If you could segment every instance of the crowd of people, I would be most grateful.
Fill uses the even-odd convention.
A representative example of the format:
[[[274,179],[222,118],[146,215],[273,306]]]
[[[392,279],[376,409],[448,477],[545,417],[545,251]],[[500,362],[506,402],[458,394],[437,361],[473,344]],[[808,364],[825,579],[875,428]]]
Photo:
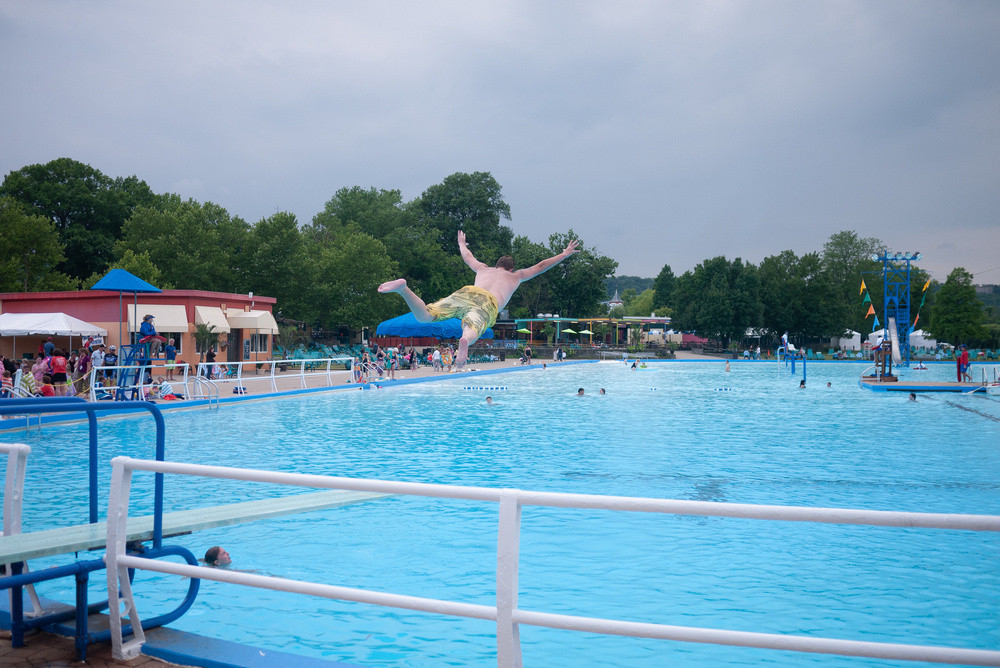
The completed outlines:
[[[17,360],[0,356],[3,378],[0,397],[27,396],[51,397],[70,396],[86,393],[89,389],[86,384],[91,368],[115,364],[117,360],[113,345],[105,354],[101,345],[97,351],[85,346],[80,350],[69,351],[56,347],[51,336],[40,344],[34,359]],[[19,371],[21,372],[15,389],[15,380]]]
[[[366,349],[361,356],[354,358],[352,382],[367,383],[373,380],[395,380],[395,373],[401,369],[417,369],[423,364],[432,367],[435,372],[444,371],[451,372],[455,366],[456,350],[452,345],[442,344],[422,355],[415,349],[407,349],[404,344],[397,347],[381,347],[375,342],[370,350]]]
[[[114,398],[119,359],[117,347],[92,338],[88,339],[80,349],[69,351],[57,347],[51,336],[40,342],[35,358],[18,361],[0,355],[3,370],[0,398],[19,397],[43,397],[88,396],[91,390],[90,383],[93,376],[95,395],[98,399]],[[140,342],[147,342],[152,346],[164,342],[167,378],[148,379],[150,384],[141,388],[142,398],[183,397],[169,383],[173,380],[176,363],[175,340],[160,337],[153,326],[153,316],[147,315],[143,321]]]

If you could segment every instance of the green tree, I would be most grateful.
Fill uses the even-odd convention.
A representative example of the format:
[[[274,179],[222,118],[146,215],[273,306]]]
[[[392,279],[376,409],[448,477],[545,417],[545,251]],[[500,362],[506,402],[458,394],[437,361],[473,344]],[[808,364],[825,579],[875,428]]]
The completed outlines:
[[[935,339],[955,345],[983,338],[988,334],[984,326],[984,315],[982,305],[976,294],[972,281],[974,276],[963,268],[954,268],[935,295],[928,330]]]
[[[862,279],[866,283],[873,303],[880,304],[882,296],[881,263],[871,260],[872,255],[884,252],[886,248],[884,243],[876,238],[863,238],[853,231],[842,231],[832,235],[823,246],[822,261],[834,291],[833,300],[826,305],[833,312],[832,316],[845,328],[865,333],[867,325],[865,314],[868,308],[862,308],[862,297],[858,295]]]
[[[241,256],[240,263],[244,268],[239,292],[251,292],[272,297],[277,300],[276,309],[280,309],[285,316],[305,321],[313,310],[308,301],[307,287],[316,280],[315,268],[306,251],[306,242],[298,227],[296,217],[292,213],[280,212],[258,222],[250,229]]]
[[[378,293],[377,289],[380,284],[394,277],[398,269],[388,254],[383,243],[355,229],[345,227],[336,232],[327,228],[322,235],[312,234],[307,245],[309,260],[315,266],[317,278],[304,288],[308,302],[314,310],[310,320],[323,326],[346,325],[359,329],[374,326],[381,321],[400,314],[405,308],[398,296]]]
[[[134,177],[111,179],[92,167],[68,158],[59,158],[48,163],[31,165],[8,174],[0,188],[0,194],[9,195],[25,205],[27,214],[36,214],[53,221],[67,252],[60,269],[75,278],[83,278],[105,269],[113,257],[114,246],[124,222],[138,205],[153,206],[158,199],[145,183]]]
[[[435,228],[428,228],[412,225],[406,225],[394,229],[382,240],[390,256],[397,264],[400,277],[405,278],[409,287],[429,303],[445,297],[464,285],[470,284],[474,279],[474,275],[459,255],[447,253],[439,243],[440,231]]]
[[[631,288],[635,289],[636,293],[641,293],[644,289],[654,288],[654,279],[628,275],[612,276],[605,280],[606,292],[606,299],[610,299],[617,292],[621,295],[626,289]]]
[[[572,239],[580,242],[580,251],[539,276],[535,277],[532,281],[545,280],[550,287],[552,298],[552,312],[558,312],[565,317],[589,317],[603,313],[601,301],[606,300],[605,279],[613,275],[617,268],[617,261],[597,253],[595,249],[587,248],[571,228],[566,234],[554,234],[549,237],[549,256],[562,252]]]
[[[676,283],[676,278],[669,264],[665,264],[654,281],[653,288],[655,292],[653,302],[654,308],[659,309],[663,307],[672,307],[673,303],[672,299],[673,295],[673,291]]]
[[[836,291],[818,253],[809,253],[799,258],[789,249],[777,255],[765,258],[760,265],[759,273],[761,288],[760,296],[763,308],[762,326],[773,336],[778,336],[786,331],[794,337],[818,337],[840,335],[844,332],[840,311],[836,306]]]
[[[219,333],[215,331],[216,326],[200,323],[195,325],[194,337],[196,342],[196,346],[200,352],[199,357],[199,362],[203,362],[205,353],[209,348],[218,345]]]
[[[138,254],[130,249],[126,249],[121,258],[112,263],[106,270],[94,273],[82,282],[82,289],[89,289],[94,285],[112,269],[120,268],[160,289],[174,289],[171,284],[163,280],[162,274],[152,261],[148,253],[144,251]]]
[[[500,185],[489,172],[476,172],[469,174],[459,172],[447,177],[442,183],[429,187],[412,205],[414,211],[426,228],[437,228],[441,234],[439,242],[446,252],[453,255],[458,254],[457,231],[464,230],[469,243],[474,246],[477,259],[492,266],[501,255],[510,254],[514,234],[510,228],[501,224],[501,219],[511,220],[510,207],[503,199]]]
[[[42,216],[26,214],[24,205],[9,196],[0,196],[0,291],[21,292],[59,290],[75,290],[79,282],[55,269],[64,261],[64,247],[53,222]]]
[[[399,227],[408,223],[408,217],[402,205],[400,190],[377,190],[373,187],[367,190],[357,186],[349,188],[342,188],[336,192],[331,200],[327,202],[322,213],[317,216],[320,222],[334,220],[345,226],[356,225],[359,230],[377,239],[384,239]]]
[[[763,315],[763,308],[760,298],[760,279],[755,265],[743,263],[740,257],[731,262],[720,256],[706,261],[678,278],[674,293],[676,307],[675,318],[680,328],[696,330],[702,336],[719,339],[726,347],[731,339],[742,340],[747,329],[760,326]]]
[[[655,291],[652,289],[647,289],[632,299],[626,308],[626,315],[630,316],[649,317],[654,311],[654,303]]]
[[[228,292],[241,291],[246,280],[241,265],[246,260],[243,256],[249,233],[249,226],[240,218],[231,216],[224,208],[210,202],[202,204],[193,200],[183,201],[175,195],[164,198],[162,208],[138,207],[123,228],[122,238],[115,246],[116,257],[122,258],[129,249],[138,256],[145,252],[162,273],[164,280],[180,289],[214,290]]]
[[[512,318],[529,318],[534,317],[541,312],[557,312],[552,310],[552,300],[547,277],[548,272],[520,285],[508,304],[508,309]],[[525,236],[517,236],[513,242],[513,253],[517,268],[526,268],[538,263],[551,255],[547,247],[541,244],[533,242]]]

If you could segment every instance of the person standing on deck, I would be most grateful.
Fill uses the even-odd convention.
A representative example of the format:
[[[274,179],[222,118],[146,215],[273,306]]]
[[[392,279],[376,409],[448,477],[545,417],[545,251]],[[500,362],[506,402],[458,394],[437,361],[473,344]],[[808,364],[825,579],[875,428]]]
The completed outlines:
[[[464,231],[459,231],[457,236],[461,257],[476,274],[474,285],[463,287],[448,297],[428,305],[407,287],[405,278],[383,283],[377,290],[382,293],[395,292],[401,295],[419,322],[432,322],[458,317],[462,320],[463,332],[455,362],[460,368],[464,366],[468,358],[468,349],[495,321],[499,310],[504,308],[520,284],[548,270],[578,251],[578,241],[572,240],[561,253],[540,262],[530,268],[515,270],[513,258],[509,256],[502,256],[493,268],[477,260],[468,249]]]

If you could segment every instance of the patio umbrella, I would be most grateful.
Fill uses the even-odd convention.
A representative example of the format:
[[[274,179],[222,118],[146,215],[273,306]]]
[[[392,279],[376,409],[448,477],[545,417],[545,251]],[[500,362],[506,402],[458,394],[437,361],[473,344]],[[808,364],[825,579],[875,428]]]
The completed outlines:
[[[571,334],[578,334],[578,332],[577,331],[570,328],[564,328],[566,329],[561,329],[562,333]]]
[[[532,332],[528,329],[524,328],[521,328],[515,331],[522,333],[526,333],[530,334]]]
[[[418,337],[427,336],[440,339],[461,338],[462,334],[462,328],[461,321],[456,318],[448,319],[443,321],[428,323],[420,323],[411,312],[379,323],[376,329],[376,334],[382,336]],[[488,328],[480,338],[490,339],[494,337],[492,329]]]
[[[580,330],[579,334],[584,335],[582,334],[590,335],[591,339],[590,339],[592,344],[592,340],[593,332],[588,329]]]
[[[138,292],[147,293],[159,293],[163,291],[123,269],[117,268],[110,271],[91,288],[91,290],[119,291],[119,345],[122,345],[121,319],[122,303],[122,293],[131,292],[134,296],[136,318],[138,317],[137,302],[137,296]]]

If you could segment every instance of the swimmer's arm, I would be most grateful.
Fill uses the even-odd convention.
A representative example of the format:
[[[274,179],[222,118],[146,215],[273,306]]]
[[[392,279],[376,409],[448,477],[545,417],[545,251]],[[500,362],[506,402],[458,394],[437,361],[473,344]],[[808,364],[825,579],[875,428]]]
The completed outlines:
[[[477,260],[468,248],[467,245],[464,231],[460,230],[458,232],[458,244],[462,258],[465,262],[473,271],[477,273],[483,269],[488,268],[488,265]]]
[[[531,267],[514,272],[521,282],[525,281],[544,272],[558,264],[568,257],[580,251],[577,247],[580,243],[576,240],[571,240],[563,251],[556,255],[546,259]]]

